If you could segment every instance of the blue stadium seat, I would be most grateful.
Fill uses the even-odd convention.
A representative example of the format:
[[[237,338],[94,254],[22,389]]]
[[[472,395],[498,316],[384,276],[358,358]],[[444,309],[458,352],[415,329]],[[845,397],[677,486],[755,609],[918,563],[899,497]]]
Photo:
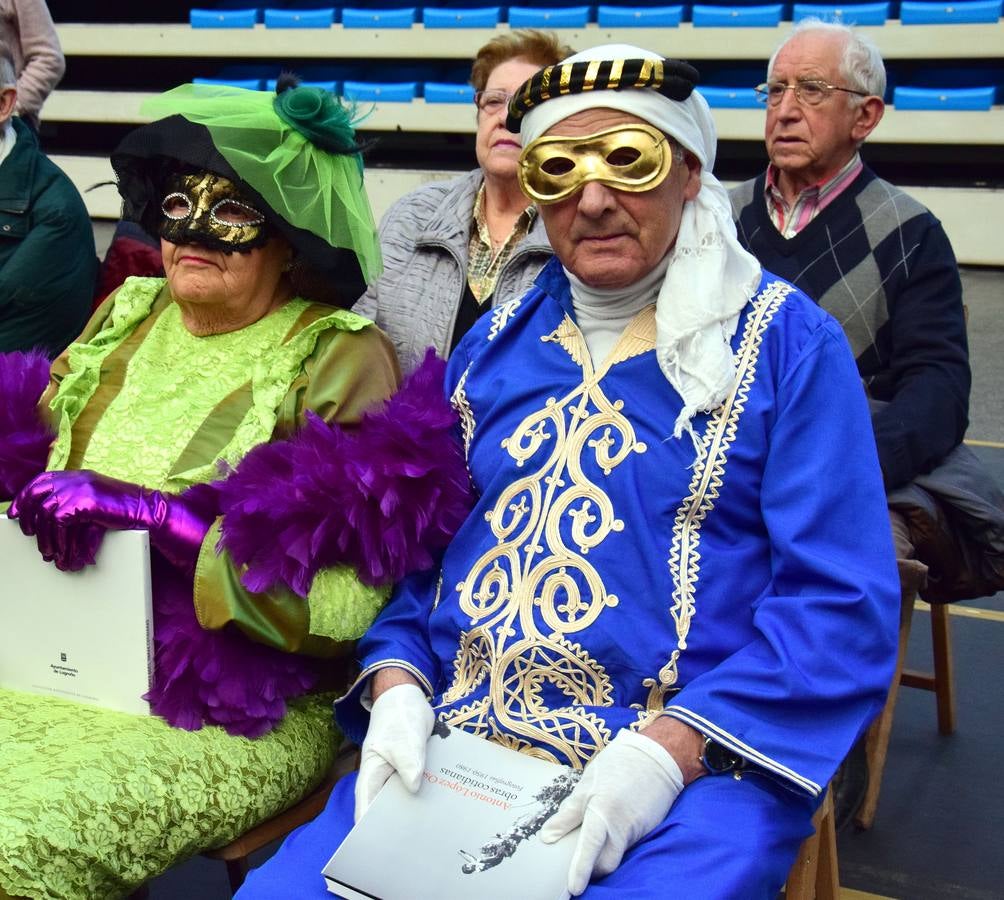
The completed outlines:
[[[349,8],[342,8],[342,25],[346,28],[386,29],[391,28],[411,28],[416,20],[417,7],[410,7],[395,9],[377,9]]]
[[[738,108],[742,109],[757,108],[762,108],[762,104],[758,101],[755,90],[751,87],[720,87],[704,85],[698,87],[698,91],[703,95],[711,108]]]
[[[902,0],[900,11],[900,20],[903,25],[930,24],[977,23],[993,23],[998,21],[1002,13],[1002,0],[961,0],[961,2],[917,2],[917,0]]]
[[[996,90],[993,86],[962,88],[927,88],[904,86],[897,86],[893,93],[893,106],[899,110],[965,110],[988,111],[993,105]]]
[[[502,7],[493,7],[471,8],[466,9],[437,7],[424,7],[422,17],[423,25],[427,28],[495,28],[501,20]]]
[[[191,27],[196,28],[254,28],[258,13],[257,7],[248,9],[231,10],[215,9],[191,9],[189,13],[189,22]]]
[[[342,84],[337,81],[302,81],[302,86],[319,88],[334,94],[342,94],[343,90]]]
[[[553,7],[543,8],[515,6],[509,6],[508,22],[511,28],[572,28],[585,27],[589,20],[590,6]]]
[[[804,18],[811,17],[853,25],[884,25],[890,14],[890,2],[877,2],[873,3],[826,4],[806,3],[794,3],[792,21],[797,22]]]
[[[334,8],[306,9],[301,10],[264,8],[264,25],[269,28],[328,28],[334,23]]]
[[[692,22],[695,27],[775,27],[780,23],[784,4],[775,4],[751,6],[715,6],[695,3],[692,10]]]
[[[342,94],[341,84],[336,81],[312,81],[302,80],[299,86],[320,88],[334,94]],[[267,79],[264,83],[264,90],[274,92],[277,86],[277,79]]]
[[[361,101],[410,102],[418,96],[418,82],[402,82],[390,83],[346,80],[343,86],[343,93],[348,98]]]
[[[455,78],[444,75],[444,67],[432,61],[393,62],[377,60],[371,60],[369,64],[357,68],[355,72],[345,75],[343,80],[378,84],[389,83],[408,83],[413,82],[417,85],[426,81],[464,83],[470,69],[469,64],[459,77]]]
[[[474,94],[474,88],[469,85],[426,81],[424,85],[423,95],[426,103],[450,103],[473,104]]]
[[[723,87],[734,90],[741,88],[753,88],[765,80],[765,63],[757,63],[716,62],[700,60],[700,87],[708,86]]]
[[[193,84],[216,86],[224,86],[241,88],[251,90],[262,90],[262,79],[238,79],[216,78],[206,78],[196,77],[191,80]]]
[[[675,27],[680,24],[683,14],[683,5],[650,7],[601,5],[597,9],[597,24],[602,27]]]
[[[752,9],[756,10],[768,5],[772,8],[775,4],[766,4],[764,0],[702,0],[704,2],[684,5],[684,22],[691,21],[694,6],[740,11]],[[781,3],[781,21],[790,20],[791,4],[785,1]]]
[[[973,59],[972,60],[932,61],[919,61],[904,70],[903,75],[897,83],[920,87],[981,87],[993,84],[1004,85],[1004,61]]]

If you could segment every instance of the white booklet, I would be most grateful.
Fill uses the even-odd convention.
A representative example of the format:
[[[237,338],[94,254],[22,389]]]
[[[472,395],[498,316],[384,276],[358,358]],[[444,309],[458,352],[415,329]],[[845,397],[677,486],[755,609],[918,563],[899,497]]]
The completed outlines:
[[[0,687],[16,690],[52,695],[134,714],[150,714],[149,704],[141,698],[150,689],[153,661],[153,625],[148,532],[142,531],[107,531],[94,564],[78,572],[63,572],[41,558],[35,538],[23,536],[17,523],[0,514]]]
[[[429,740],[422,782],[417,794],[411,795],[394,774],[322,870],[330,892],[350,900],[506,900],[519,897],[537,900],[566,900],[569,868],[578,834],[576,830],[553,845],[543,844],[537,833],[578,781],[579,772],[511,750],[465,732],[439,724]]]

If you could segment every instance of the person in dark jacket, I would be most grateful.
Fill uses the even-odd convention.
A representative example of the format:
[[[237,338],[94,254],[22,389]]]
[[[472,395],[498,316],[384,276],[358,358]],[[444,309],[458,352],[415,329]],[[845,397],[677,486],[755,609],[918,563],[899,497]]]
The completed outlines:
[[[8,47],[0,43],[0,352],[38,348],[55,357],[79,334],[90,313],[98,266],[90,218],[79,194],[67,176],[41,152],[34,132],[13,113],[17,101],[16,76]]]

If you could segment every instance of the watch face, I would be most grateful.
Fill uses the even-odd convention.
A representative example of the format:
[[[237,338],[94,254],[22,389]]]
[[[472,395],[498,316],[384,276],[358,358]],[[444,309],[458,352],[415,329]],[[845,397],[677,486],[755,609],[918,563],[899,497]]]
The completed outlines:
[[[715,774],[727,772],[742,767],[743,759],[726,747],[708,738],[705,743],[703,762],[708,771]]]

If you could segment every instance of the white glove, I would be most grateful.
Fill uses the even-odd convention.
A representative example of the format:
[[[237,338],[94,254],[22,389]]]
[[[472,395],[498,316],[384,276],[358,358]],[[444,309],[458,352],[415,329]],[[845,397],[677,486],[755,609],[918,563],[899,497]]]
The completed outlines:
[[[582,824],[569,872],[568,889],[573,896],[578,896],[585,890],[592,875],[603,876],[615,870],[627,849],[647,834],[662,821],[683,788],[683,773],[673,757],[657,741],[623,728],[608,745],[587,765],[580,781],[540,832],[541,841],[553,843]]]
[[[413,684],[399,684],[384,691],[373,704],[368,728],[361,750],[359,771],[355,788],[355,821],[358,821],[388,779],[396,771],[407,789],[413,793],[417,792],[421,782],[427,743],[433,729],[435,718],[432,708],[421,688]]]

